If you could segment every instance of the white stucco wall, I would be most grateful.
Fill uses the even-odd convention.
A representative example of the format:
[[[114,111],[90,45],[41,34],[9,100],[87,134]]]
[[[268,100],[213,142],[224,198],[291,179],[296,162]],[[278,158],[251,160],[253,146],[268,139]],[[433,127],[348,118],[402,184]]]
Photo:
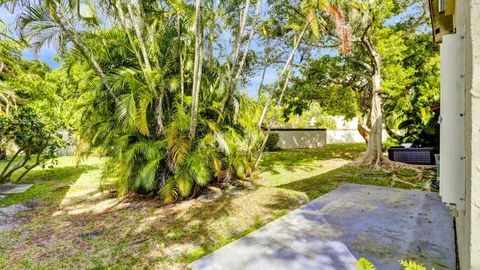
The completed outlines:
[[[464,35],[465,45],[465,88],[456,90],[465,92],[465,129],[464,137],[465,141],[464,145],[465,149],[465,177],[459,177],[465,179],[457,179],[465,182],[465,207],[453,211],[455,218],[457,234],[457,241],[459,257],[460,269],[469,269],[480,270],[480,0],[457,0],[455,9],[454,20],[454,24],[457,34]]]
[[[458,2],[467,3],[464,8],[466,23],[465,31],[466,47],[465,57],[466,63],[466,90],[465,110],[466,118],[465,136],[466,162],[466,209],[462,217],[458,218],[457,227],[461,227],[459,232],[461,235],[459,245],[460,263],[461,269],[480,269],[480,0],[472,0],[460,1],[456,0],[458,6],[463,4]]]
[[[290,129],[292,130],[284,129],[280,129],[271,131],[279,134],[279,140],[276,146],[282,149],[292,149],[321,148],[325,146],[327,142],[326,130],[318,129]]]
[[[359,130],[353,129],[339,129],[335,130],[327,130],[327,144],[338,143],[360,143],[365,142],[365,141],[358,131]]]
[[[365,141],[363,137],[362,137],[357,129],[338,129],[336,130],[327,130],[327,144],[342,143],[365,143]],[[387,132],[383,129],[382,136],[382,141],[386,141],[389,137]]]

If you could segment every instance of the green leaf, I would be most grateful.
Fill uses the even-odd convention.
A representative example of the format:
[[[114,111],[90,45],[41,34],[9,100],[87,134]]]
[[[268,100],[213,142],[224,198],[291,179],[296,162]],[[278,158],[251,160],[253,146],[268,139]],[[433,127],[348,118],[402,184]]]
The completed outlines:
[[[366,259],[364,258],[360,258],[357,262],[355,266],[355,270],[376,270],[376,269],[375,265]]]

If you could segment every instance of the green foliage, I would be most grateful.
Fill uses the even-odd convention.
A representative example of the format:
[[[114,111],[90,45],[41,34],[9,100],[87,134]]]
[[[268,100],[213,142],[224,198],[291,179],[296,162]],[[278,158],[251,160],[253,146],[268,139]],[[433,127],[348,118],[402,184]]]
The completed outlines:
[[[384,109],[386,115],[385,122],[390,129],[388,133],[400,143],[407,142],[430,146],[439,146],[439,128],[435,113],[431,110],[431,106],[439,102],[440,98],[439,49],[437,45],[432,42],[429,34],[412,34],[403,39],[407,49],[403,53],[404,57],[400,69],[409,70],[407,83],[401,84],[402,88],[387,88]],[[391,81],[393,82],[397,79],[397,74],[403,74],[398,71],[393,71]],[[398,130],[397,132],[391,130]]]
[[[282,127],[297,128],[309,128],[313,127],[330,129],[332,130],[337,129],[336,121],[333,116],[327,114],[324,112],[330,110],[323,110],[317,102],[313,101],[311,105],[306,109],[301,111],[301,114],[293,112],[288,115],[285,114],[291,109],[293,104],[291,103],[287,105],[283,112],[283,117],[277,121],[276,126]],[[331,110],[330,113],[334,113]]]
[[[360,258],[357,262],[355,266],[355,270],[375,270],[377,269],[373,263],[364,258]],[[405,260],[400,260],[400,264],[404,267],[405,270],[426,270],[426,268],[422,265],[410,260],[409,261]]]
[[[360,258],[357,262],[355,266],[355,270],[376,270],[376,269],[375,265],[366,259],[364,258]]]
[[[382,108],[384,123],[388,133],[398,142],[413,142],[425,145],[438,145],[438,126],[430,106],[439,101],[439,55],[438,46],[432,42],[430,33],[421,29],[429,26],[423,1],[355,1],[335,2],[346,24],[352,26],[349,34],[351,39],[357,41],[352,43],[349,53],[345,55],[328,52],[309,59],[308,63],[301,70],[301,75],[294,79],[286,97],[287,101],[284,117],[294,114],[300,115],[308,111],[312,103],[318,103],[322,111],[331,115],[340,115],[350,118],[357,116],[367,120],[370,116],[371,96],[371,69],[373,61],[368,49],[368,45],[379,54],[381,79]],[[320,42],[321,46],[339,48],[340,34],[332,30],[332,35]],[[335,27],[333,16],[326,16],[325,22],[330,30]],[[371,127],[370,118],[366,124]]]
[[[400,260],[400,264],[406,269],[404,270],[426,270],[426,268],[424,266],[417,263],[413,261]]]
[[[278,149],[277,146],[277,144],[280,138],[278,133],[272,132],[274,133],[270,133],[265,146],[266,151],[274,151]]]
[[[308,112],[314,103],[319,105],[318,111],[330,115],[341,115],[351,119],[359,114],[364,108],[358,105],[362,103],[362,96],[357,92],[362,86],[362,78],[355,74],[347,75],[349,70],[355,69],[350,62],[344,60],[338,56],[331,56],[327,55],[316,59],[312,59],[307,67],[301,70],[302,76],[293,80],[293,86],[289,88],[286,94],[286,106],[283,114],[284,118],[288,119],[290,114],[301,115],[305,112]]]
[[[74,126],[81,141],[78,150],[82,155],[97,153],[111,157],[105,169],[105,176],[112,175],[118,179],[120,193],[137,192],[160,197],[167,203],[189,197],[211,181],[230,181],[235,179],[248,177],[251,173],[250,159],[260,136],[251,117],[259,117],[259,107],[251,100],[241,95],[235,96],[240,108],[236,111],[226,111],[230,117],[218,124],[219,110],[226,82],[224,67],[212,56],[215,66],[204,66],[200,99],[197,119],[198,125],[194,139],[189,137],[191,121],[191,101],[190,97],[192,82],[192,68],[188,63],[192,56],[187,54],[183,94],[178,76],[181,68],[178,63],[179,51],[170,49],[181,41],[176,36],[176,25],[167,20],[153,38],[155,46],[161,46],[153,51],[156,59],[151,59],[155,66],[146,78],[144,70],[135,60],[134,50],[123,30],[115,28],[98,32],[84,40],[90,46],[98,46],[94,56],[106,73],[109,84],[118,99],[118,104],[103,91],[103,86],[90,71],[82,78],[75,74],[77,104],[75,109],[80,118]],[[77,72],[89,70],[88,62],[74,49],[65,57],[69,70]],[[186,47],[187,53],[192,51],[192,47]]]
[[[4,182],[12,180],[12,176],[14,172],[20,169],[25,169],[15,180],[19,181],[31,170],[38,165],[45,166],[50,161],[56,159],[56,152],[62,147],[63,143],[56,130],[42,122],[32,108],[28,107],[20,107],[15,109],[8,115],[0,115],[0,136],[5,139],[14,143],[18,149],[6,166],[3,169],[0,175],[0,182]]]

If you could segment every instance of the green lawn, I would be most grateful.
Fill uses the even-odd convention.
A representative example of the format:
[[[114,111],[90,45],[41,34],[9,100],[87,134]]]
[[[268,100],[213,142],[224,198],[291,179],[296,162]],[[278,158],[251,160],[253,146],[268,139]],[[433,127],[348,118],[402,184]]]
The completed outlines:
[[[13,230],[0,232],[0,269],[125,269],[136,268],[159,269],[184,269],[188,263],[242,236],[298,207],[302,204],[334,189],[343,183],[354,183],[391,186],[394,172],[352,168],[343,165],[359,156],[365,148],[363,144],[330,145],[323,150],[301,150],[266,153],[261,165],[263,178],[252,187],[239,189],[215,200],[195,199],[164,207],[159,201],[132,195],[120,200],[112,190],[112,180],[101,180],[101,171],[105,159],[90,158],[77,165],[73,157],[62,157],[58,165],[51,169],[37,169],[22,181],[36,184],[27,193],[9,196],[0,203],[3,206],[21,202],[33,210],[17,215],[17,227]],[[425,186],[431,174],[428,170],[421,181],[417,181],[417,175],[412,171],[403,170],[395,172],[397,177],[420,187]],[[412,186],[394,181],[393,186],[407,188]]]

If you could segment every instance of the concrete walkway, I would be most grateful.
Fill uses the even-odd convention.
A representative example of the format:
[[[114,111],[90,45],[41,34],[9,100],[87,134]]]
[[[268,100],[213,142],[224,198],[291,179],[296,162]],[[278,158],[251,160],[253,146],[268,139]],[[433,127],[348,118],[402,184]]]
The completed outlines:
[[[378,269],[402,269],[398,263],[399,259],[414,259],[431,269],[455,269],[455,251],[453,221],[447,208],[441,202],[438,194],[414,190],[407,190],[359,185],[347,184],[268,224],[254,232],[192,263],[190,267],[197,270],[210,270],[219,269],[240,270],[257,269],[261,270],[332,269],[353,269],[357,260],[363,257],[375,264]]]
[[[26,191],[34,185],[32,184],[17,184],[7,183],[5,184],[0,184],[0,194],[4,194],[3,195],[7,194],[22,193]]]

